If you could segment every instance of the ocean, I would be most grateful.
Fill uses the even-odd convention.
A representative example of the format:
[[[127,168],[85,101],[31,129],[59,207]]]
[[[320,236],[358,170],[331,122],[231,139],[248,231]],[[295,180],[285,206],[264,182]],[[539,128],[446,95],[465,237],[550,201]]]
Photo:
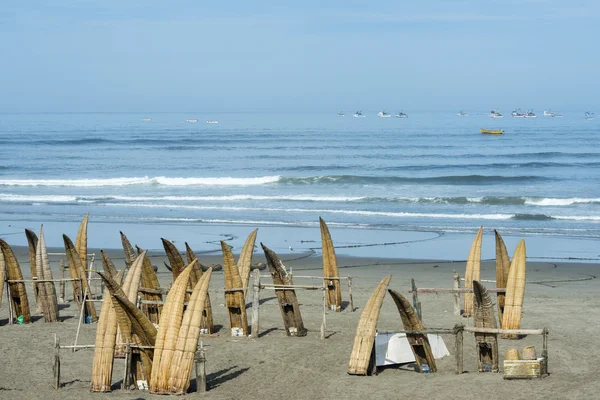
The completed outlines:
[[[410,113],[406,119],[377,117],[373,110],[365,118],[339,117],[334,113],[152,113],[0,114],[0,237],[24,245],[23,227],[39,230],[39,225],[69,229],[74,237],[77,223],[89,212],[91,226],[101,226],[102,235],[111,238],[90,237],[91,245],[119,247],[118,230],[123,227],[155,240],[145,247],[160,246],[159,238],[208,233],[204,248],[209,251],[215,239],[232,231],[242,236],[257,227],[282,250],[296,251],[318,245],[318,218],[324,218],[333,232],[341,232],[340,248],[371,245],[368,250],[384,256],[383,243],[406,243],[456,235],[471,237],[481,225],[489,236],[494,228],[508,236],[552,240],[543,243],[569,243],[559,238],[588,243],[583,251],[557,253],[556,246],[540,244],[535,253],[587,258],[598,257],[600,232],[600,120],[585,121],[582,113],[566,113],[562,119],[539,116],[534,119],[511,118],[493,119],[483,112],[460,117],[454,113]],[[504,129],[504,135],[481,135],[479,128]],[[424,248],[422,256],[444,256]],[[48,244],[61,246],[58,233]],[[219,124],[207,124],[205,120],[218,120]],[[468,246],[459,252],[468,254]]]

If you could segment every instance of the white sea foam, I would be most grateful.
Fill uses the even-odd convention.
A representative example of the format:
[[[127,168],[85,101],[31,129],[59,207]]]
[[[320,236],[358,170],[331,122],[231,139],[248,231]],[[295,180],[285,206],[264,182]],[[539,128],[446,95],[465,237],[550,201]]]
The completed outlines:
[[[544,198],[540,199],[526,198],[525,203],[526,205],[547,206],[567,206],[575,204],[580,204],[599,203],[600,199],[596,198]]]
[[[128,178],[124,177],[116,178],[90,179],[0,179],[0,186],[53,186],[86,187],[121,186],[142,185],[186,186],[241,186],[260,185],[278,182],[281,176],[271,176],[240,178],[224,177],[193,178],[173,177],[144,177]]]
[[[62,203],[67,202],[74,202],[77,200],[77,196],[59,195],[26,195],[4,194],[0,193],[0,201],[9,202],[46,202],[44,203],[58,202]]]

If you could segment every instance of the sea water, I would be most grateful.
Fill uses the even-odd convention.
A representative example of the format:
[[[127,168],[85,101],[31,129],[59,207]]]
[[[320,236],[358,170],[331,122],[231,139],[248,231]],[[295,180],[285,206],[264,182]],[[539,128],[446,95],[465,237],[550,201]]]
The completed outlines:
[[[0,114],[0,237],[24,245],[23,227],[38,230],[41,222],[57,229],[75,225],[89,211],[91,226],[102,226],[103,238],[90,236],[91,245],[115,247],[119,246],[118,230],[125,226],[147,239],[208,233],[207,244],[230,231],[243,236],[258,227],[269,238],[278,242],[275,248],[295,251],[319,246],[318,221],[321,216],[340,237],[335,243],[350,250],[354,246],[434,240],[456,234],[471,238],[479,226],[517,237],[576,238],[591,243],[576,255],[597,258],[597,239],[600,235],[600,121],[584,119],[581,113],[565,113],[563,118],[492,119],[482,112],[459,118],[455,113],[410,113],[408,119],[378,118],[373,110],[365,118],[337,117],[335,113],[178,113]],[[482,135],[479,128],[505,129],[504,135]],[[59,234],[49,244],[61,245]],[[219,120],[208,125],[205,120]]]

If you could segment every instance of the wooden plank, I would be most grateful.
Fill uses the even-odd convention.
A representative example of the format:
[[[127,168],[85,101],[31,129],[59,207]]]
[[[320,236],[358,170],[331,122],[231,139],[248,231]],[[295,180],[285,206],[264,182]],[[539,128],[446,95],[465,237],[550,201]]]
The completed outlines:
[[[253,272],[253,287],[252,310],[252,336],[258,339],[259,337],[259,316],[260,294],[260,272],[257,268]]]

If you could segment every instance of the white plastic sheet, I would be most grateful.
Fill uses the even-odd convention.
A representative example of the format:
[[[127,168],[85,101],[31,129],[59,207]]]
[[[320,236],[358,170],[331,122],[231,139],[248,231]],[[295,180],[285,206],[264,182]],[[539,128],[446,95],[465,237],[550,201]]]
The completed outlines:
[[[416,361],[405,333],[382,332],[377,334],[375,338],[376,366],[381,366],[397,364],[410,363]],[[427,334],[435,360],[450,355],[441,335]]]

